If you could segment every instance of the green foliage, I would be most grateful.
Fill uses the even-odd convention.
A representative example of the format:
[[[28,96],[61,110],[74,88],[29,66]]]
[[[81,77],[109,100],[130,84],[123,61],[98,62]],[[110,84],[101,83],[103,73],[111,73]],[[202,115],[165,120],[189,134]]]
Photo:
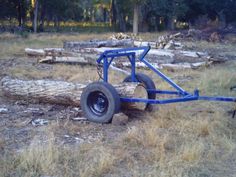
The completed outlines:
[[[151,29],[155,30],[169,27],[169,23],[174,20],[190,23],[194,24],[198,17],[204,15],[213,20],[218,19],[225,22],[226,25],[236,21],[236,0],[211,0],[207,1],[199,0],[85,0],[34,0],[38,2],[38,24],[40,31],[44,30],[46,24],[54,23],[55,31],[59,30],[60,22],[66,22],[70,21],[81,22],[104,22],[104,24],[111,22],[113,27],[117,27],[121,30],[129,29],[132,25],[134,5],[138,4],[141,10],[140,17],[140,23],[147,25],[149,30]],[[0,7],[0,21],[18,21],[18,26],[32,25],[33,23],[35,7],[31,0],[1,0]],[[49,25],[47,27],[51,26],[53,25]]]

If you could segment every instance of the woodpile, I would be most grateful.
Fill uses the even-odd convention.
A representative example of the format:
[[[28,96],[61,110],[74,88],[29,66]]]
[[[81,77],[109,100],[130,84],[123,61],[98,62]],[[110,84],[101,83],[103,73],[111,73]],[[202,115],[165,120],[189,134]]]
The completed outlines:
[[[180,42],[176,42],[178,38],[182,38],[184,34],[180,33],[169,35],[160,36],[156,42],[142,41],[135,41],[131,36],[121,33],[113,35],[107,40],[76,41],[70,41],[64,42],[64,48],[54,48],[34,49],[26,48],[25,51],[26,55],[30,57],[34,57],[38,58],[38,63],[47,63],[51,64],[55,63],[59,63],[78,64],[83,65],[87,64],[92,65],[97,65],[96,60],[100,54],[107,50],[111,50],[115,49],[131,47],[136,46],[136,47],[145,46],[151,46],[151,49],[146,57],[151,64],[158,68],[165,68],[169,70],[186,69],[195,69],[208,66],[215,63],[220,63],[225,61],[225,60],[213,58],[206,53],[202,52],[192,51],[188,51],[182,50],[183,46]],[[122,69],[125,67],[130,67],[130,63],[125,59],[120,59],[114,61],[111,66],[111,68],[124,73],[129,74]],[[203,33],[199,30],[189,29],[187,36],[193,36],[200,35]],[[147,68],[146,65],[141,62],[137,61],[135,66],[138,68]],[[214,41],[220,40],[220,36],[216,33],[214,33],[211,40]],[[137,51],[135,56],[139,57],[141,51]]]
[[[169,35],[165,35],[158,37],[157,41],[150,42],[144,41],[134,41],[134,46],[138,47],[145,46],[150,46],[154,49],[174,49],[174,50],[178,49],[182,49],[184,46],[179,42],[177,42],[174,40],[182,36],[182,34],[181,33],[177,33],[175,34]]]
[[[187,33],[187,34],[182,33],[184,37],[193,40],[204,40],[209,42],[218,43],[222,42],[225,34],[226,35],[228,32],[229,34],[232,33],[232,34],[235,32],[231,31],[227,31],[226,29],[207,28],[205,29],[200,30],[198,29],[189,29]]]
[[[132,37],[126,34],[122,33],[116,33],[118,34],[114,34],[108,38],[111,40],[119,40],[128,39],[132,39]]]
[[[218,32],[214,32],[210,35],[209,40],[211,42],[218,43],[222,41],[222,37]]]
[[[164,68],[169,70],[186,69],[195,69],[200,68],[204,66],[208,66],[214,63],[219,63],[224,61],[215,59],[210,57],[207,53],[191,51],[175,50],[151,49],[147,57],[148,61],[153,64],[157,68]],[[106,48],[88,48],[82,49],[76,52],[67,51],[64,49],[57,48],[33,49],[25,49],[26,54],[30,57],[34,57],[38,58],[38,63],[46,63],[50,64],[59,63],[71,64],[88,65],[97,65],[96,60],[100,54],[107,50],[111,50],[115,48],[110,48],[104,47]],[[126,74],[129,74],[120,68],[131,67],[130,61],[129,63],[127,59],[119,59],[121,60],[116,60],[112,63],[111,68],[117,71],[120,71]],[[145,64],[137,60],[136,65],[137,68],[148,68]],[[137,51],[137,57],[141,54]]]

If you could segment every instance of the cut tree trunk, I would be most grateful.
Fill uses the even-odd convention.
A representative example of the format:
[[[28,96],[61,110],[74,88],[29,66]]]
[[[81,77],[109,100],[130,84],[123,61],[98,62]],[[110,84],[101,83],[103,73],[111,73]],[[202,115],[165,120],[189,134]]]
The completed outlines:
[[[35,0],[34,3],[35,3],[34,6],[35,4],[34,11],[34,18],[33,25],[34,33],[37,33],[37,28],[38,24],[37,26],[38,22],[38,12],[39,4],[38,0]]]
[[[43,49],[37,49],[25,48],[25,54],[32,57],[41,57],[45,56],[46,53],[45,52]]]
[[[75,56],[79,55],[77,53],[65,51],[63,48],[51,48],[37,49],[25,48],[25,53],[27,56],[36,57],[53,56],[57,57],[62,56]]]
[[[138,29],[139,15],[139,5],[138,4],[134,4],[134,8],[133,23],[133,33],[134,35],[138,35]]]
[[[149,62],[161,64],[174,63],[195,63],[209,61],[215,61],[206,53],[193,51],[175,50],[152,49],[151,49],[148,54],[146,58],[147,58]],[[35,57],[43,57],[47,56],[60,57],[75,57],[82,58],[80,57],[89,58],[95,60],[97,59],[99,55],[107,50],[111,50],[118,49],[120,48],[103,47],[101,48],[89,48],[71,49],[74,51],[68,51],[61,48],[55,48],[33,49],[27,48],[26,47],[25,52],[28,56]],[[136,53],[138,57],[141,53],[137,51]],[[140,45],[142,46],[146,46],[145,42]],[[51,58],[47,58],[46,60],[50,59]]]
[[[92,48],[109,47],[132,47],[133,45],[133,40],[129,39],[124,39],[122,40],[114,40],[96,41],[70,41],[64,42],[63,48],[70,51],[77,50],[83,48]]]
[[[85,64],[94,65],[98,64],[96,62],[97,56],[92,54],[78,54],[75,56],[48,56],[39,60],[38,62],[41,63],[51,63],[49,64],[58,63],[62,63],[79,64]]]
[[[71,64],[88,65],[92,65],[96,66],[97,64],[95,59],[89,55],[85,56],[86,55],[80,55],[82,56],[72,57],[55,57],[49,56],[39,60],[39,63],[43,63],[54,64],[58,63]],[[178,63],[174,64],[168,63],[151,63],[155,68],[160,69],[164,68],[165,69],[173,71],[177,70],[188,69],[197,69],[202,67],[206,67],[214,63],[212,62],[214,61],[206,61],[206,62],[186,63]],[[114,70],[121,72],[127,75],[128,72],[124,70],[120,69],[121,68],[131,68],[131,63],[127,61],[117,61],[110,65],[110,67],[113,71]],[[136,68],[149,69],[145,63],[138,61],[134,64]]]
[[[80,106],[80,98],[83,90],[88,84],[75,83],[62,81],[38,80],[30,80],[30,81],[8,78],[10,77],[6,77],[1,80],[0,90],[1,88],[3,95],[13,98],[19,99],[23,99],[29,101],[36,101],[45,103],[60,104],[74,106]],[[142,84],[136,83],[122,83],[117,85],[113,85],[118,92],[121,97],[138,98],[147,98],[147,93],[145,89]],[[129,103],[124,105],[125,109],[144,109],[146,104],[135,103]]]

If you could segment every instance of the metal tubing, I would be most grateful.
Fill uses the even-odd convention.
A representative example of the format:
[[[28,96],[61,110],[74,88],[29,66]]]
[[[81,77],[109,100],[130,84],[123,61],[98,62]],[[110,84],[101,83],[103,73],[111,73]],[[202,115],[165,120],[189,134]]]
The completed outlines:
[[[126,56],[129,60],[131,64],[131,77],[132,81],[136,81],[135,74],[136,51],[140,51],[141,50],[143,51],[139,58],[138,59],[142,62],[149,68],[162,78],[162,79],[168,83],[174,88],[178,91],[162,90],[151,90],[153,89],[148,90],[147,89],[148,93],[162,94],[173,95],[177,95],[181,97],[177,98],[173,98],[162,100],[149,99],[135,98],[121,98],[121,101],[128,102],[140,102],[154,104],[165,104],[181,102],[193,101],[200,100],[217,101],[232,102],[236,102],[236,98],[230,97],[225,97],[203,96],[199,96],[199,91],[197,90],[194,91],[194,94],[191,94],[186,91],[178,85],[172,80],[160,71],[157,69],[144,58],[150,49],[149,45],[148,47],[128,48],[124,49],[110,50],[105,51],[104,53],[100,55],[99,59],[96,62],[100,64],[103,60],[103,72],[104,82],[108,82],[108,69],[114,58],[119,57]],[[109,58],[111,58],[110,62]]]
[[[121,97],[121,99],[120,97],[121,101],[126,102],[139,102],[153,104],[167,104],[181,102],[186,102],[191,101],[198,100],[198,97],[193,96],[191,97],[184,98],[186,97],[178,98],[177,98],[162,100],[149,99],[135,98],[125,98]]]
[[[236,102],[236,98],[230,97],[212,97],[204,96],[200,97],[192,95],[187,95],[187,96],[179,98],[175,98],[163,100],[148,99],[136,98],[121,98],[121,101],[126,102],[139,102],[153,104],[165,104],[181,102],[195,101],[200,100],[217,101],[232,102]]]
[[[116,57],[129,56],[135,55],[135,52],[130,52],[128,53],[124,53],[110,54],[109,54],[104,55],[108,58],[112,57]]]
[[[173,87],[179,91],[184,95],[189,95],[189,93],[187,92],[175,83],[169,78],[160,71],[158,70],[151,64],[147,61],[145,60],[147,59],[144,59],[141,61],[145,64],[152,70],[157,74],[163,79],[167,82]]]
[[[182,95],[182,93],[177,91],[162,90],[154,90],[148,89],[147,92],[150,93],[163,94],[176,95]]]
[[[109,58],[105,57],[103,59],[103,74],[104,82],[108,82],[108,59]]]
[[[136,70],[135,65],[135,55],[136,54],[132,55],[131,60],[131,78],[132,82],[136,82],[136,75],[135,68]]]
[[[217,101],[232,102],[236,102],[236,98],[234,97],[220,97],[206,96],[200,96],[199,95],[198,100],[204,100],[213,101]]]

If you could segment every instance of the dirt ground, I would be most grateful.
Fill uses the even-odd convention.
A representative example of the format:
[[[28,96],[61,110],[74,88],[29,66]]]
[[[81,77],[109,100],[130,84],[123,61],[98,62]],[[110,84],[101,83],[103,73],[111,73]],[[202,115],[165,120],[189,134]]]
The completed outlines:
[[[236,118],[232,119],[232,111],[236,105],[230,103],[194,102],[155,107],[155,112],[128,112],[129,120],[125,125],[101,124],[92,123],[85,120],[79,121],[73,119],[82,116],[79,108],[60,105],[45,104],[30,100],[19,100],[5,97],[0,91],[0,109],[5,108],[0,114],[0,176],[162,176],[190,176],[209,177],[236,176]],[[94,81],[98,79],[96,68],[91,66],[83,67],[76,65],[56,65],[38,64],[37,59],[27,58],[21,49],[32,44],[37,47],[47,46],[58,47],[65,37],[53,36],[54,41],[48,36],[38,39],[34,36],[19,42],[19,38],[1,36],[0,44],[1,48],[0,65],[0,79],[6,76],[23,79],[44,79],[63,80],[75,82],[84,82],[88,80]],[[187,90],[193,91],[197,87],[202,90],[201,94],[236,96],[236,91],[230,91],[230,87],[236,84],[236,53],[232,49],[236,47],[235,43],[223,44],[215,44],[203,42],[196,43],[187,41],[184,45],[193,50],[208,51],[222,57],[227,57],[232,60],[222,64],[196,70],[182,70],[178,72],[163,71]],[[149,71],[141,70],[150,76],[158,83],[157,88],[169,88]],[[111,72],[112,79],[122,81],[123,77]],[[37,120],[45,121],[45,125],[34,125]],[[7,52],[7,47],[15,45],[15,52],[11,47]],[[80,38],[79,34],[69,38]]]

